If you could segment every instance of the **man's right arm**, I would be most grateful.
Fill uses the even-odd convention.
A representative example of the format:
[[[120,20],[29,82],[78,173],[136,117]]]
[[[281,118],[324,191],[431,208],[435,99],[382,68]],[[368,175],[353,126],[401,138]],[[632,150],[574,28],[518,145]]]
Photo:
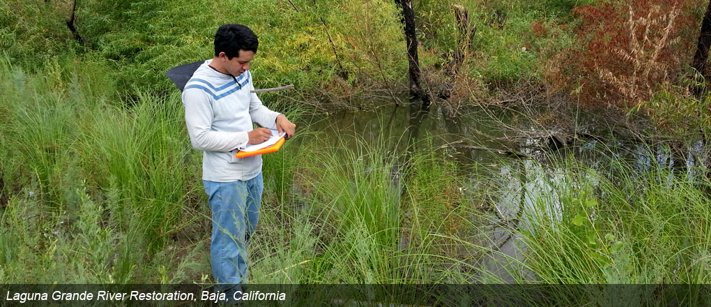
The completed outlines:
[[[192,146],[196,149],[206,151],[227,152],[237,148],[242,148],[248,143],[249,139],[248,132],[236,132],[214,131],[211,129],[212,125],[213,115],[212,105],[206,93],[199,89],[187,89],[182,93],[182,98],[185,109],[185,119]]]

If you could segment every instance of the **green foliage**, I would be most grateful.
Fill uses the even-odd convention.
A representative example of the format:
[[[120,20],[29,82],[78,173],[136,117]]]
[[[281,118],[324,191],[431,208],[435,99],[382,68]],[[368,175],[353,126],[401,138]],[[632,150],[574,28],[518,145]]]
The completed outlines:
[[[530,4],[528,5],[535,6],[539,5],[545,9],[552,14],[557,15],[561,17],[571,16],[571,11],[576,7],[585,5],[589,5],[593,4],[597,2],[602,2],[606,0],[545,0],[538,2],[530,2]]]
[[[469,31],[476,31],[472,38],[470,49],[472,60],[465,63],[465,69],[473,80],[480,80],[494,86],[510,86],[521,81],[540,80],[546,68],[548,58],[572,45],[572,34],[566,24],[572,20],[570,9],[587,1],[559,1],[551,0],[542,2],[514,1],[415,1],[418,28],[421,32],[421,42],[425,50],[422,57],[423,65],[428,69],[436,68],[445,65],[462,39],[457,26],[453,10],[453,5],[462,5],[469,13],[470,22]]]
[[[708,196],[703,191],[708,182],[694,183],[671,173],[661,166],[639,176],[625,166],[613,167],[616,177],[608,177],[576,162],[565,166],[565,183],[556,190],[561,199],[563,219],[557,224],[534,223],[526,235],[527,263],[539,281],[547,283],[605,283],[616,284],[705,283],[709,277],[706,248],[711,242],[707,234],[708,223],[704,222],[710,217]],[[540,203],[541,207],[551,206],[551,203]]]
[[[200,180],[200,153],[189,148],[179,96],[162,73],[172,66],[210,57],[213,31],[222,23],[237,22],[250,25],[261,38],[260,52],[254,66],[257,88],[295,83],[298,93],[270,94],[265,102],[275,110],[287,109],[290,119],[304,118],[300,104],[370,96],[379,90],[404,88],[407,62],[398,12],[392,1],[310,1],[217,3],[204,1],[79,1],[77,26],[87,45],[79,49],[65,25],[68,1],[24,2],[10,0],[0,3],[0,44],[4,51],[0,65],[0,165],[0,283],[170,283],[209,282],[208,240],[209,214]],[[480,264],[486,256],[503,254],[487,244],[489,212],[481,212],[496,196],[486,187],[469,196],[463,186],[478,180],[493,188],[497,183],[473,174],[427,140],[410,156],[393,150],[388,131],[371,131],[378,136],[371,140],[341,134],[334,140],[306,127],[278,153],[264,158],[265,190],[261,224],[252,249],[252,281],[270,283],[410,283],[502,281]],[[548,180],[549,193],[528,194],[530,228],[523,231],[526,248],[523,261],[510,260],[533,272],[532,276],[515,276],[519,282],[573,283],[706,283],[710,280],[708,179],[692,182],[661,168],[646,174],[630,170],[623,161],[605,161],[613,171],[594,169],[577,161],[557,162],[554,180]],[[573,45],[571,9],[594,1],[548,0],[534,3],[519,1],[428,1],[416,1],[424,70],[441,69],[459,40],[450,6],[460,4],[467,8],[478,31],[463,70],[476,81],[509,86],[548,75],[548,58]],[[699,101],[675,85],[656,92],[645,102],[646,115],[678,134],[708,127],[708,99]],[[561,203],[561,216],[551,216],[551,203]],[[673,124],[695,114],[684,126]]]
[[[632,109],[631,113],[636,112],[646,115],[652,122],[656,130],[677,140],[697,140],[703,138],[709,131],[708,127],[711,127],[711,115],[708,111],[711,98],[707,93],[701,100],[688,91],[688,87],[669,84],[664,84],[649,100],[638,104],[636,108]]]
[[[404,45],[394,5],[388,1],[312,3],[308,1],[294,1],[277,5],[262,1],[252,1],[218,5],[208,1],[115,1],[87,1],[80,8],[80,27],[92,46],[105,58],[116,65],[119,86],[130,91],[135,88],[161,93],[172,90],[172,86],[162,73],[176,65],[213,57],[212,39],[218,26],[229,22],[246,24],[254,30],[260,38],[260,52],[253,66],[257,87],[270,87],[292,83],[301,91],[312,94],[336,81],[334,91],[352,91],[369,85],[403,81],[405,62],[401,61]],[[345,88],[339,82],[342,78],[346,83]]]
[[[453,5],[464,5],[470,12],[477,7],[476,1],[456,1],[452,0],[444,1],[424,0],[426,1],[413,1],[413,6],[416,16],[416,23],[420,32],[420,39],[424,48],[445,51],[451,51],[456,49],[457,45],[458,32],[456,22],[453,11]]]
[[[50,63],[42,75],[29,75],[9,65],[9,59],[5,58],[0,67],[3,75],[13,76],[0,81],[3,97],[0,108],[10,120],[0,125],[2,146],[7,149],[0,153],[4,162],[0,168],[3,182],[2,199],[9,200],[2,214],[3,238],[17,238],[21,244],[3,247],[5,273],[9,282],[53,283],[61,276],[68,282],[102,283],[127,281],[138,276],[146,282],[157,281],[156,272],[135,265],[154,258],[171,241],[174,234],[194,222],[195,214],[185,214],[187,202],[199,195],[194,187],[198,164],[193,162],[182,121],[182,108],[174,95],[172,102],[141,95],[132,110],[117,106],[112,91],[112,82],[104,79],[106,67],[90,63]],[[25,280],[26,273],[36,269],[43,273],[31,274],[38,280]]]
[[[443,150],[436,151],[423,151],[416,153],[411,162],[407,187],[408,201],[412,211],[411,229],[424,231],[421,233],[413,233],[412,235],[419,238],[426,237],[434,230],[443,234],[456,236],[468,225],[466,214],[470,208],[465,205],[468,201],[464,195],[464,186],[465,180],[457,171],[456,162],[450,159],[447,152]],[[425,148],[435,147],[431,144],[431,138],[426,141],[422,142]]]
[[[69,20],[71,13],[63,3],[40,1],[28,1],[9,0],[0,2],[0,49],[14,61],[22,62],[30,67],[42,66],[48,59],[75,47],[71,33],[66,25],[66,20]]]
[[[213,2],[203,1],[191,2],[159,1],[84,1],[78,7],[78,27],[90,46],[103,58],[113,65],[119,88],[123,94],[129,94],[137,88],[157,94],[164,94],[175,89],[164,75],[165,71],[174,66],[208,58],[212,56],[212,39],[215,29],[222,23],[226,22],[226,16],[212,11]]]
[[[552,10],[551,6],[537,2],[526,2],[513,1],[507,4],[497,2],[489,6],[485,6],[477,11],[474,19],[478,30],[474,41],[473,50],[480,61],[475,61],[469,68],[471,74],[482,77],[487,83],[508,86],[520,81],[541,80],[546,68],[548,59],[557,53],[572,45],[572,35],[567,24],[568,20],[562,19]]]
[[[405,91],[407,82],[407,60],[400,13],[393,1],[332,1],[326,2],[299,0],[276,4],[257,0],[219,5],[208,1],[175,1],[153,0],[131,1],[104,1],[90,0],[77,2],[76,26],[85,43],[84,49],[77,48],[64,22],[70,14],[71,1],[52,1],[48,4],[9,2],[2,7],[0,32],[9,38],[6,42],[10,56],[17,59],[26,59],[35,50],[46,57],[59,56],[65,50],[74,50],[89,58],[105,61],[122,97],[134,100],[136,89],[164,97],[175,89],[163,73],[176,65],[210,58],[212,54],[212,38],[218,25],[231,22],[243,23],[253,28],[260,37],[261,47],[253,67],[257,87],[272,87],[287,84],[295,84],[298,93],[272,95],[277,100],[320,108],[332,101],[342,108],[355,98],[366,98],[386,89],[389,94]],[[563,12],[582,1],[549,1],[534,4],[518,1],[428,1],[414,2],[420,39],[422,68],[434,72],[440,70],[450,59],[460,39],[452,9],[454,4],[464,6],[470,13],[472,27],[478,30],[473,42],[471,60],[464,63],[470,80],[497,85],[506,85],[522,80],[538,79],[547,58],[555,51],[567,46],[569,34],[560,26],[567,14],[551,12]],[[532,23],[545,24],[549,34],[545,37],[531,37]],[[34,37],[38,39],[17,40],[18,37]]]
[[[316,263],[313,281],[324,282],[321,278],[341,278],[350,283],[359,283],[398,282],[400,278],[398,270],[400,257],[391,257],[398,254],[399,231],[401,223],[398,186],[391,183],[389,175],[396,162],[395,158],[383,159],[386,148],[383,142],[366,144],[363,140],[358,140],[355,148],[343,146],[325,147],[314,162],[319,161],[319,166],[313,165],[313,171],[317,167],[321,169],[307,184],[314,194],[310,197],[315,215],[322,216],[321,236],[324,245],[325,253]]]
[[[530,23],[534,18],[523,16],[519,18],[512,16],[506,22],[502,28],[490,27],[483,27],[477,34],[474,47],[476,51],[482,55],[483,60],[482,64],[472,67],[473,73],[480,74],[487,81],[497,83],[511,83],[522,80],[537,78],[537,57],[524,39],[530,31]]]
[[[447,279],[466,280],[463,273],[447,271],[457,260],[443,259],[451,252],[442,241],[436,249],[434,243],[436,235],[456,236],[455,231],[447,231],[448,223],[436,220],[449,214],[446,202],[459,195],[444,195],[435,190],[453,181],[454,166],[435,153],[418,155],[411,160],[407,169],[399,169],[399,160],[405,156],[391,151],[394,145],[380,134],[371,141],[344,133],[337,137],[337,143],[319,141],[324,139],[321,134],[307,133],[301,144],[294,161],[300,161],[293,174],[295,179],[291,188],[296,194],[288,203],[280,202],[275,206],[263,207],[263,225],[287,225],[279,227],[264,226],[251,254],[256,255],[253,278],[259,283],[414,283]],[[272,165],[275,161],[268,158],[266,172],[273,172]],[[412,185],[410,192],[404,192],[405,180]],[[408,195],[406,202],[401,200],[401,193]],[[416,179],[406,179],[411,172]],[[434,180],[427,185],[427,176]],[[443,207],[432,207],[433,202]]]

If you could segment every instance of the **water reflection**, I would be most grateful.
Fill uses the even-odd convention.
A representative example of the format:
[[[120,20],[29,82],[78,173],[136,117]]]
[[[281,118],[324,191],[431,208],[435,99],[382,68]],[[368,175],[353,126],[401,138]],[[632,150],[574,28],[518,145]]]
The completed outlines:
[[[521,265],[525,261],[524,256],[526,248],[520,231],[535,232],[533,225],[548,224],[552,229],[563,220],[563,206],[561,199],[560,191],[565,191],[570,183],[566,179],[564,170],[547,168],[538,162],[531,160],[525,160],[517,164],[505,165],[501,167],[498,179],[500,190],[496,193],[501,196],[495,204],[495,215],[491,219],[490,246],[487,247],[493,251],[482,261],[486,272],[485,276],[495,277],[493,281],[512,283],[517,280],[534,280],[534,276]]]
[[[492,281],[496,282],[535,281],[535,276],[524,268],[526,247],[521,233],[526,232],[534,234],[537,227],[555,229],[563,220],[565,209],[561,193],[570,193],[574,195],[582,189],[582,185],[595,189],[599,187],[601,180],[599,173],[591,170],[583,174],[577,179],[572,179],[571,171],[530,159],[505,163],[501,166],[496,177],[498,190],[494,192],[498,197],[495,206],[494,214],[488,218],[489,240],[485,240],[491,252],[482,262],[483,272],[480,282]],[[631,154],[622,147],[615,147],[613,158],[632,162],[633,168],[632,176],[643,178],[653,174],[662,175],[656,179],[667,185],[673,184],[675,177],[681,171],[691,183],[700,184],[707,173],[708,151],[704,149],[703,142],[697,141],[687,147],[682,169],[669,145],[662,144],[652,147],[641,144],[634,145]],[[596,140],[582,145],[577,150],[578,154],[588,151],[600,152]],[[599,156],[597,162],[602,165],[610,165],[610,157]],[[595,211],[591,210],[590,220],[594,220]],[[587,163],[592,166],[597,163]]]
[[[588,172],[577,177],[583,182],[571,181],[570,170],[563,169],[560,163],[549,163],[549,160],[570,155],[601,173],[612,163],[624,161],[633,167],[633,176],[644,176],[657,169],[669,170],[661,180],[671,185],[674,175],[684,171],[689,181],[698,182],[708,173],[708,150],[701,141],[692,142],[682,155],[675,154],[669,145],[660,144],[651,147],[632,140],[581,138],[574,136],[574,142],[568,137],[555,134],[524,116],[517,117],[511,110],[485,108],[475,109],[455,121],[448,119],[436,107],[428,112],[414,111],[407,107],[385,107],[374,112],[338,113],[333,121],[313,126],[312,129],[327,133],[327,138],[348,135],[357,135],[369,142],[384,141],[397,152],[418,150],[418,143],[427,137],[435,148],[450,148],[451,158],[456,160],[461,173],[470,177],[471,185],[464,188],[473,191],[484,186],[494,188],[485,192],[494,199],[493,208],[483,220],[484,238],[477,242],[490,252],[476,262],[483,271],[476,282],[494,282],[535,281],[535,276],[524,266],[526,249],[521,231],[534,232],[537,225],[544,224],[553,229],[564,220],[565,209],[561,193],[575,193],[581,183],[594,188],[602,181],[597,172]],[[401,187],[402,176],[401,169],[407,169],[402,165],[395,165],[391,171],[394,186]],[[557,146],[549,146],[552,140],[558,140]],[[481,184],[482,179],[493,183]]]

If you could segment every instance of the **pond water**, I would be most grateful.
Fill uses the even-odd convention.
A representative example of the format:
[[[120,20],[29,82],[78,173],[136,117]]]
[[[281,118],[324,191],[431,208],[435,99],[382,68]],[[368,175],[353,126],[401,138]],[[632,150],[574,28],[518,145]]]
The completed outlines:
[[[575,138],[574,142],[565,141],[572,138],[564,133],[543,127],[533,120],[533,116],[515,109],[493,108],[476,108],[459,117],[456,121],[449,119],[436,107],[425,113],[415,113],[407,107],[388,106],[369,112],[338,112],[313,123],[310,129],[325,133],[327,138],[336,138],[338,134],[346,136],[357,136],[367,141],[385,140],[400,150],[430,136],[434,148],[449,147],[462,173],[470,177],[468,189],[473,190],[481,186],[483,180],[495,183],[495,203],[491,215],[482,220],[489,224],[481,227],[486,233],[481,241],[476,243],[491,251],[476,263],[483,271],[478,281],[513,282],[515,277],[532,280],[536,277],[522,269],[523,255],[525,248],[520,230],[531,230],[530,226],[536,223],[552,223],[551,227],[562,220],[564,209],[557,191],[564,190],[566,184],[571,184],[558,164],[548,163],[546,158],[571,154],[591,165],[610,163],[610,158],[627,160],[636,172],[644,173],[657,165],[667,168],[685,172],[690,179],[706,173],[705,166],[708,156],[702,142],[691,142],[684,157],[674,156],[668,146],[661,145],[652,147],[629,140],[601,141],[594,138]],[[596,186],[600,180],[595,173],[584,174],[587,183]]]

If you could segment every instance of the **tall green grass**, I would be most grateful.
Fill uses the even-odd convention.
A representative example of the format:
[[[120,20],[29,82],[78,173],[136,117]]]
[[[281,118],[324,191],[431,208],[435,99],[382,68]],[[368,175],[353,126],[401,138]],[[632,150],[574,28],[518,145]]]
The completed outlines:
[[[311,278],[318,278],[325,275],[343,279],[343,282],[358,283],[394,282],[399,279],[395,269],[398,265],[397,248],[399,240],[400,218],[399,187],[390,182],[390,172],[396,162],[393,155],[387,157],[383,143],[366,143],[362,141],[354,148],[338,144],[334,147],[325,146],[322,151],[333,154],[324,154],[319,158],[325,171],[315,173],[308,186],[313,192],[311,207],[317,207],[316,211],[324,226],[320,231],[324,246],[324,254],[314,267],[316,274]]]
[[[10,77],[1,82],[3,96],[2,111],[7,120],[2,125],[2,194],[1,275],[3,282],[78,282],[97,283],[130,282],[203,282],[210,281],[208,255],[209,215],[200,179],[200,154],[190,148],[183,122],[182,107],[176,95],[163,99],[138,91],[131,105],[120,100],[109,77],[101,78],[107,67],[90,60],[57,61],[43,74],[26,74],[6,59],[0,69]],[[444,216],[450,196],[442,197],[426,178],[441,178],[436,186],[449,185],[458,179],[450,162],[439,168],[442,161],[438,155],[415,155],[409,164],[381,136],[374,142],[342,136],[336,146],[323,136],[305,129],[279,153],[265,157],[264,169],[266,189],[263,206],[263,216],[253,248],[254,282],[383,283],[427,282],[441,279],[446,266],[431,266],[437,258],[433,253],[446,251],[432,248],[433,234],[443,228],[437,218],[425,218],[426,206],[434,202],[439,207],[437,216]],[[405,178],[411,174],[416,179],[405,189]],[[289,116],[297,119],[300,115],[294,111]],[[393,175],[401,176],[400,181],[393,180]]]
[[[312,142],[302,142],[297,159],[299,166],[294,169],[293,190],[299,193],[293,206],[273,208],[277,210],[288,209],[287,218],[277,218],[282,212],[269,212],[270,207],[263,210],[264,218],[287,223],[289,228],[275,230],[268,220],[259,227],[263,233],[254,246],[257,257],[254,274],[255,282],[388,284],[393,283],[425,283],[445,280],[449,266],[442,265],[442,255],[448,251],[434,246],[435,234],[445,235],[444,222],[437,219],[451,213],[444,212],[452,195],[441,196],[437,188],[456,182],[459,177],[453,172],[439,170],[438,164],[452,165],[429,153],[416,155],[408,163],[404,163],[405,153],[393,150],[399,146],[390,142],[384,131],[372,140],[343,133],[334,140],[325,139],[322,133],[314,132],[306,136]],[[431,208],[440,212],[435,216],[429,216]],[[411,181],[406,178],[411,176],[423,178]],[[427,176],[435,181],[425,181]]]
[[[27,74],[4,58],[0,70],[7,78],[0,79],[0,130],[2,190],[0,208],[0,281],[7,283],[140,283],[209,282],[209,214],[200,178],[200,153],[191,149],[184,127],[182,109],[177,94],[163,100],[139,91],[130,105],[115,96],[116,88],[100,61],[59,59],[49,64],[42,74]],[[280,152],[264,157],[265,189],[262,218],[250,250],[253,265],[250,281],[258,283],[455,283],[504,281],[483,265],[485,257],[505,254],[490,243],[492,204],[503,198],[498,181],[474,172],[483,161],[466,166],[425,136],[412,151],[405,150],[385,131],[370,131],[373,138],[349,134],[328,135],[305,126]],[[522,184],[526,209],[520,219],[530,224],[519,228],[523,249],[521,260],[510,256],[516,283],[705,283],[709,281],[709,179],[688,180],[685,176],[661,167],[642,172],[616,156],[591,164],[572,158],[532,167],[510,179],[537,182],[534,186]],[[560,215],[551,215],[551,205],[558,201],[562,209]],[[530,188],[543,186],[545,193],[533,193]],[[299,124],[301,113],[289,114]]]
[[[610,172],[599,172],[579,162],[562,163],[565,184],[559,185],[557,191],[562,207],[562,219],[555,223],[534,223],[531,229],[525,232],[527,255],[525,262],[535,275],[535,281],[547,283],[649,284],[708,283],[711,277],[709,269],[709,219],[711,211],[708,189],[710,182],[704,177],[698,181],[689,181],[684,174],[679,174],[661,165],[641,173],[627,164],[611,164]],[[539,202],[540,208],[552,205],[548,202]]]
[[[115,97],[116,90],[107,79],[96,82],[85,78],[107,78],[105,67],[92,62],[56,61],[42,74],[29,75],[11,65],[6,57],[0,66],[3,75],[11,76],[0,81],[3,96],[1,108],[8,118],[0,127],[2,135],[2,198],[7,201],[2,212],[2,268],[3,282],[125,282],[132,281],[157,282],[161,280],[157,268],[140,265],[155,260],[163,249],[175,244],[182,231],[198,222],[201,210],[193,205],[200,194],[194,179],[199,173],[197,159],[190,151],[182,121],[182,108],[177,99],[157,99],[139,92],[135,107],[129,108]],[[173,254],[158,261],[167,263],[178,261]]]

